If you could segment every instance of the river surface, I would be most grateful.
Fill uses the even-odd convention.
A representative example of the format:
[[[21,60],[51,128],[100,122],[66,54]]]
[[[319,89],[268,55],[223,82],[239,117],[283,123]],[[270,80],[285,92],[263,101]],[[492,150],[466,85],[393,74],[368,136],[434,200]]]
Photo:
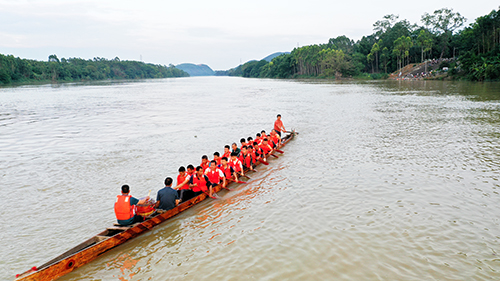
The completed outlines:
[[[222,77],[203,77],[153,80],[13,87],[0,89],[0,221],[0,280],[12,280],[16,274],[43,263],[101,231],[115,222],[113,204],[122,184],[129,184],[134,197],[145,197],[151,189],[153,198],[167,176],[175,178],[179,165],[199,164],[201,155],[223,150],[223,146],[271,128],[277,114],[281,113],[286,129],[296,129],[300,134],[284,148],[285,154],[258,169],[246,185],[233,186],[234,191],[220,191],[221,199],[207,200],[133,240],[122,245],[59,280],[385,280],[500,280],[500,84],[429,81],[346,82],[269,80]]]

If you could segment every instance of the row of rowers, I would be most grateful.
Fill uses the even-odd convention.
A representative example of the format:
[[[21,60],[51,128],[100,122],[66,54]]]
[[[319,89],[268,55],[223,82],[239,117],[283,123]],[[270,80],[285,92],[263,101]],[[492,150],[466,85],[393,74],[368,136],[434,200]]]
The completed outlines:
[[[264,130],[256,134],[256,138],[249,137],[240,139],[241,146],[239,148],[236,143],[232,143],[232,151],[229,145],[224,146],[224,152],[222,156],[217,152],[213,153],[213,160],[209,161],[208,156],[203,154],[201,164],[195,168],[191,163],[186,169],[183,165],[178,169],[179,173],[177,177],[177,186],[172,188],[173,179],[168,176],[165,180],[165,188],[158,191],[155,208],[166,211],[171,209],[179,204],[204,193],[214,198],[214,193],[213,188],[220,184],[224,189],[230,181],[239,182],[238,177],[244,177],[245,170],[254,171],[254,168],[258,161],[267,163],[266,157],[281,147],[281,137],[274,128],[268,136]],[[140,215],[134,214],[134,205],[141,205],[146,204],[151,201],[149,197],[139,200],[129,195],[130,190],[128,184],[122,187],[122,195],[117,197],[115,205],[115,214],[120,225],[127,225],[143,221],[144,217]]]

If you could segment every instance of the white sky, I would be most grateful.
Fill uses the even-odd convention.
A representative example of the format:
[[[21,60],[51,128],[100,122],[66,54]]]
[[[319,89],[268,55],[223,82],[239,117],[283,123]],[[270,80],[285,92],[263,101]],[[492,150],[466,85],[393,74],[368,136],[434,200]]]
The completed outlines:
[[[420,24],[421,14],[446,7],[452,8],[467,18],[469,23],[499,7],[499,0],[478,0],[474,1],[458,0],[379,1],[287,0],[254,0],[250,1],[228,0],[165,0],[161,1],[149,0],[136,1],[120,0],[39,0],[0,0],[0,53],[23,58],[46,60],[50,54],[55,54],[60,58],[78,57],[88,59],[95,57],[113,58],[117,56],[123,60],[139,60],[142,55],[143,61],[158,64],[205,63],[215,70],[225,70],[252,59],[261,59],[270,54],[279,51],[290,51],[297,46],[326,43],[329,38],[345,35],[358,41],[362,36],[373,34],[373,24],[387,14],[399,14],[400,18]]]

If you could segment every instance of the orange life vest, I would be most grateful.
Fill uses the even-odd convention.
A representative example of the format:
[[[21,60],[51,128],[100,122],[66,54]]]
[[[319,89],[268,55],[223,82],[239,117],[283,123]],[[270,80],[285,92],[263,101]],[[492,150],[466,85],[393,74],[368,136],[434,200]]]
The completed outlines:
[[[212,184],[219,184],[221,179],[221,176],[220,176],[222,172],[221,170],[217,168],[214,170],[210,169],[207,169],[206,174],[209,180]]]
[[[187,172],[183,175],[185,176],[181,176],[180,173],[177,177],[177,185],[179,185],[183,183],[189,176],[190,178],[190,176]],[[180,188],[178,189],[181,190],[186,189],[190,189],[189,184],[188,182],[187,184],[186,184]]]
[[[130,204],[130,198],[133,196],[129,195],[118,195],[114,207],[115,213],[117,220],[127,220],[133,217],[134,215],[134,211],[135,207],[134,206]]]
[[[197,174],[194,174],[191,178],[192,184],[197,184],[192,189],[193,192],[208,191],[207,184],[208,179],[206,175],[204,175],[200,178],[197,177]]]

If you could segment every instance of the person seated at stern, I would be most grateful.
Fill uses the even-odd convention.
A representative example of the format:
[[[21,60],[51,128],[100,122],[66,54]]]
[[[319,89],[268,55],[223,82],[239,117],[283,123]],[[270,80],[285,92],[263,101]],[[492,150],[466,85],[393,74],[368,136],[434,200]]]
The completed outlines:
[[[143,221],[143,217],[139,215],[135,214],[135,205],[139,204],[143,204],[149,200],[149,196],[141,200],[139,200],[129,195],[130,189],[128,185],[121,186],[122,194],[117,196],[117,198],[114,207],[116,217],[119,224],[124,226]]]

